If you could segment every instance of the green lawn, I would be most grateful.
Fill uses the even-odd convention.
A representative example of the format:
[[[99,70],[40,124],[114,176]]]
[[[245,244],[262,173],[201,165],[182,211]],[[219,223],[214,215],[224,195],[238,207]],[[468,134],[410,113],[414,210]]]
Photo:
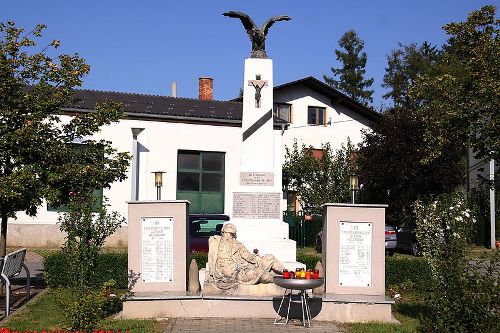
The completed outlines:
[[[64,310],[58,301],[61,297],[65,297],[70,291],[66,289],[48,289],[23,309],[13,313],[7,322],[3,323],[2,327],[7,327],[13,330],[26,331],[63,330],[67,328],[65,324],[65,319],[63,314]],[[164,331],[166,322],[158,322],[152,319],[140,320],[114,320],[108,317],[96,328],[105,330],[122,331],[159,333]]]
[[[350,333],[417,333],[419,326],[419,318],[424,309],[423,295],[417,295],[410,291],[411,292],[403,292],[401,297],[392,308],[392,312],[394,316],[401,324],[373,323],[365,323],[345,324],[344,327]]]

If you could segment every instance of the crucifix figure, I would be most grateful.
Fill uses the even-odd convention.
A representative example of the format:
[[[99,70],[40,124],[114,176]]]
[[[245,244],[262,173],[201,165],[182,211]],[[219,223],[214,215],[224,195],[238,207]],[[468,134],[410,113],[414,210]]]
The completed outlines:
[[[255,89],[255,106],[256,108],[260,108],[261,93],[261,89],[266,86],[268,85],[267,80],[261,80],[261,75],[256,75],[256,79],[254,80],[249,80],[248,83],[249,86],[253,86]]]

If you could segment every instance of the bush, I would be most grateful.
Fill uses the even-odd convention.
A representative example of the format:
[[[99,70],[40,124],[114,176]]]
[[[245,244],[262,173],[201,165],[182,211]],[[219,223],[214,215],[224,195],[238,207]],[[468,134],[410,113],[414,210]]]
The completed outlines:
[[[317,263],[317,262],[321,261],[321,257],[319,255],[315,255],[305,254],[299,252],[298,254],[297,252],[297,261],[305,264],[307,269],[314,269]]]
[[[400,286],[411,287],[412,290],[424,292],[428,290],[430,278],[430,270],[428,265],[424,258],[418,257],[386,257],[385,279],[387,288],[396,288]]]
[[[96,268],[98,264],[99,256],[100,251],[106,240],[110,236],[118,229],[125,220],[116,212],[108,213],[107,208],[110,205],[105,202],[101,203],[100,198],[88,193],[79,194],[79,193],[70,192],[69,212],[62,213],[59,218],[60,230],[66,234],[66,238],[64,246],[64,252],[68,259],[68,263],[67,270],[69,271],[68,280],[71,286],[85,289],[91,287],[98,277],[94,276],[98,272]]]
[[[468,204],[463,194],[458,192],[447,195],[443,195],[433,202],[429,203],[416,202],[415,207],[415,213],[417,221],[416,235],[422,249],[422,253],[430,269],[429,292],[426,301],[428,309],[421,320],[425,332],[500,332],[500,255],[499,251],[494,251],[490,257],[480,259],[474,262],[470,261],[470,251],[474,226],[473,212],[467,208]]]
[[[104,313],[103,309],[106,299],[100,292],[88,290],[82,291],[78,290],[71,294],[72,296],[62,304],[65,309],[64,314],[71,330],[91,330],[97,326],[100,320],[104,318]]]
[[[112,279],[116,281],[116,287],[120,289],[127,289],[127,274],[128,260],[127,253],[118,253],[110,252],[108,253],[102,253],[98,255],[98,259],[93,281],[90,281],[90,285],[94,286],[100,286],[105,282]],[[67,255],[62,251],[51,254],[44,258],[44,276],[47,283],[50,287],[69,287],[71,283],[69,276],[68,266],[69,264]]]
[[[199,269],[205,268],[208,260],[208,254],[203,252],[191,252],[189,256],[188,265],[189,265],[193,258],[194,259],[195,259],[197,263]]]

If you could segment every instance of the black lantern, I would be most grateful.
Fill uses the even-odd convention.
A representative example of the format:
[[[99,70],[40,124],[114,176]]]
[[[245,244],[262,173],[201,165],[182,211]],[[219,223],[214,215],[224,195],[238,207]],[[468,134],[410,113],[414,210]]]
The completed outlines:
[[[351,176],[350,174],[350,189],[352,193],[352,204],[356,203],[355,202],[355,192],[359,190],[359,178],[356,174],[352,174]]]
[[[161,188],[163,185],[163,174],[166,172],[160,171],[153,171],[155,172],[151,172],[155,175],[155,186],[157,189],[157,200],[161,200]]]

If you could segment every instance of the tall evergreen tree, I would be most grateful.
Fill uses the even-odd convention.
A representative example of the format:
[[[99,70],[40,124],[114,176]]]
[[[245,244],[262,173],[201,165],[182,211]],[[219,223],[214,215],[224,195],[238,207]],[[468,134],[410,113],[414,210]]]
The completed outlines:
[[[322,76],[327,84],[343,92],[357,101],[365,105],[373,102],[372,94],[375,91],[367,89],[373,84],[373,78],[365,79],[367,56],[363,51],[364,47],[364,43],[359,37],[355,31],[351,29],[345,33],[339,40],[340,49],[335,49],[336,58],[343,66],[339,68],[331,68],[333,75],[332,77],[326,75]]]
[[[383,97],[386,99],[392,99],[394,106],[397,107],[411,108],[419,101],[414,101],[409,97],[408,92],[410,87],[415,81],[419,75],[426,74],[433,70],[433,66],[440,57],[441,53],[436,47],[426,42],[419,46],[415,43],[408,45],[399,44],[399,48],[393,51],[387,56],[388,64],[383,80],[382,87],[386,88],[389,90]]]

